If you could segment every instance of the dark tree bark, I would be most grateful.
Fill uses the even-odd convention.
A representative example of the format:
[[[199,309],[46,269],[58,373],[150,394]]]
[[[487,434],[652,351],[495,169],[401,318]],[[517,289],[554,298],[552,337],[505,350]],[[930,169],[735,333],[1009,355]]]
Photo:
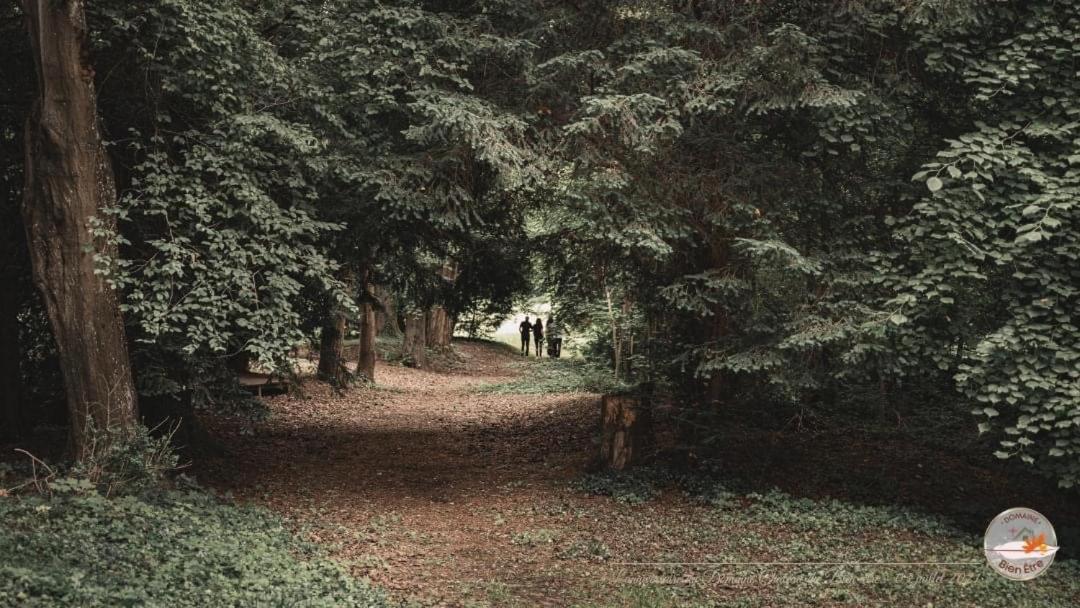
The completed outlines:
[[[347,324],[347,318],[344,310],[335,302],[327,302],[327,312],[323,325],[320,338],[320,353],[317,374],[319,378],[337,387],[344,386],[349,379],[349,373],[345,364],[344,343]],[[342,270],[340,278],[350,292],[356,281],[355,275],[350,271]]]
[[[99,210],[115,203],[116,196],[111,167],[99,133],[93,69],[88,60],[88,43],[83,1],[77,0],[22,0],[37,75],[36,99],[26,124],[25,186],[22,211],[35,284],[42,296],[58,350],[71,422],[75,459],[87,457],[89,427],[127,429],[136,423],[136,397],[117,294],[100,275],[94,274],[95,252],[114,254],[114,250],[91,233],[90,218],[104,219]]]
[[[11,287],[18,280],[7,272],[12,268],[8,261],[0,260],[4,267],[0,275],[0,281],[6,287],[0,290],[0,384],[0,439],[13,439],[19,437],[24,430],[25,414],[21,404],[22,386],[21,363],[22,355],[19,338],[19,324],[18,315],[21,309],[20,290]],[[21,242],[21,238],[14,242]],[[4,244],[9,245],[11,240]]]
[[[362,281],[360,315],[360,340],[358,354],[357,374],[362,376],[371,383],[375,381],[375,365],[377,357],[375,346],[375,338],[377,333],[375,305],[376,301],[372,286],[367,280],[368,274],[364,272]]]
[[[345,315],[339,310],[335,309],[329,313],[323,325],[320,340],[320,352],[318,370],[318,377],[336,386],[343,386],[347,380],[347,372],[344,359],[344,340],[347,323]]]
[[[410,311],[406,316],[402,353],[406,364],[412,367],[423,368],[427,365],[425,348],[426,342],[426,314],[421,311]]]
[[[398,312],[396,304],[396,299],[393,293],[385,287],[376,284],[373,288],[374,295],[379,304],[378,310],[376,310],[375,329],[377,334],[384,334],[388,336],[397,338],[401,337],[403,332],[398,320]]]
[[[442,306],[436,305],[427,312],[426,319],[426,343],[428,347],[439,350],[449,350],[451,346],[452,332],[452,324],[449,315]]]

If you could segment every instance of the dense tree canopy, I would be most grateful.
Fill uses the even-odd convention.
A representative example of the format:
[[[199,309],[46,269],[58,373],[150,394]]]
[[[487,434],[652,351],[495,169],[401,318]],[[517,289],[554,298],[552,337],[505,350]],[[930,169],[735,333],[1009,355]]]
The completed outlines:
[[[185,394],[204,407],[235,398],[235,376],[252,366],[283,372],[300,349],[394,311],[377,293],[391,293],[408,326],[427,315],[431,332],[500,320],[523,295],[549,295],[562,322],[592,340],[585,350],[623,381],[682,407],[687,437],[706,440],[736,402],[771,408],[829,408],[838,403],[909,399],[924,407],[963,407],[999,443],[997,455],[1036,464],[1068,487],[1080,481],[1080,265],[1080,101],[1076,68],[1080,43],[1080,7],[1052,0],[983,3],[939,1],[613,2],[361,0],[274,2],[163,0],[135,3],[107,0],[88,4],[89,62],[118,196],[91,219],[97,268],[118,291],[140,394]],[[0,72],[1,222],[15,227],[24,171],[21,133],[35,76],[19,8],[0,11]],[[0,355],[19,395],[44,394],[52,356],[41,305],[31,294],[26,246],[19,227],[4,242],[3,276],[17,298],[1,307],[0,331],[19,334],[18,346]],[[29,407],[16,398],[0,407],[0,420],[14,420]]]

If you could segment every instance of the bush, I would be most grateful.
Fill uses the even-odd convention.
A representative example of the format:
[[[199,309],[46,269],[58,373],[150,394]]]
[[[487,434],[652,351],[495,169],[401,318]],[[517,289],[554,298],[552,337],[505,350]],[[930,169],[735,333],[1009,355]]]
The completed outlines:
[[[231,606],[376,607],[388,605],[383,595],[351,577],[342,567],[320,556],[311,545],[299,541],[284,526],[281,520],[261,509],[233,506],[198,490],[160,492],[153,494],[107,498],[85,483],[70,488],[63,484],[50,496],[0,497],[0,605],[26,608],[64,606],[165,606],[174,607]]]
[[[156,437],[144,425],[136,425],[132,431],[126,432],[115,428],[102,430],[95,429],[91,423],[87,425],[87,439],[89,446],[86,457],[71,469],[71,477],[86,481],[96,486],[97,490],[107,496],[120,492],[132,493],[150,489],[160,482],[165,474],[177,468],[179,458],[170,446],[175,427]]]

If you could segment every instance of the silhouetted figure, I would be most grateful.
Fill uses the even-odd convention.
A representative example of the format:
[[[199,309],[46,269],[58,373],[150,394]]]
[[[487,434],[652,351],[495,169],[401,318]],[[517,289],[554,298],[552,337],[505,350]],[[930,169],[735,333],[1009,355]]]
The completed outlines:
[[[538,357],[542,357],[544,334],[544,327],[541,318],[537,317],[535,324],[532,327],[532,331],[535,344],[536,356]]]
[[[559,358],[561,354],[562,333],[561,328],[556,322],[554,317],[549,317],[547,325],[547,336],[548,354],[550,357]]]
[[[519,331],[521,338],[521,351],[522,355],[527,356],[529,352],[530,334],[532,326],[527,315],[524,320],[519,325]]]

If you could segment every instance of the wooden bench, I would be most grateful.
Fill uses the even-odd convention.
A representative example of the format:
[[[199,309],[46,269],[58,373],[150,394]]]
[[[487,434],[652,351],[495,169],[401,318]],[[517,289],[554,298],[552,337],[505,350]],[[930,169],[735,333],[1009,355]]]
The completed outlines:
[[[246,371],[240,373],[238,378],[241,386],[248,390],[255,392],[257,396],[262,397],[264,389],[270,389],[276,392],[288,392],[290,385],[289,380],[279,375],[274,374]]]

